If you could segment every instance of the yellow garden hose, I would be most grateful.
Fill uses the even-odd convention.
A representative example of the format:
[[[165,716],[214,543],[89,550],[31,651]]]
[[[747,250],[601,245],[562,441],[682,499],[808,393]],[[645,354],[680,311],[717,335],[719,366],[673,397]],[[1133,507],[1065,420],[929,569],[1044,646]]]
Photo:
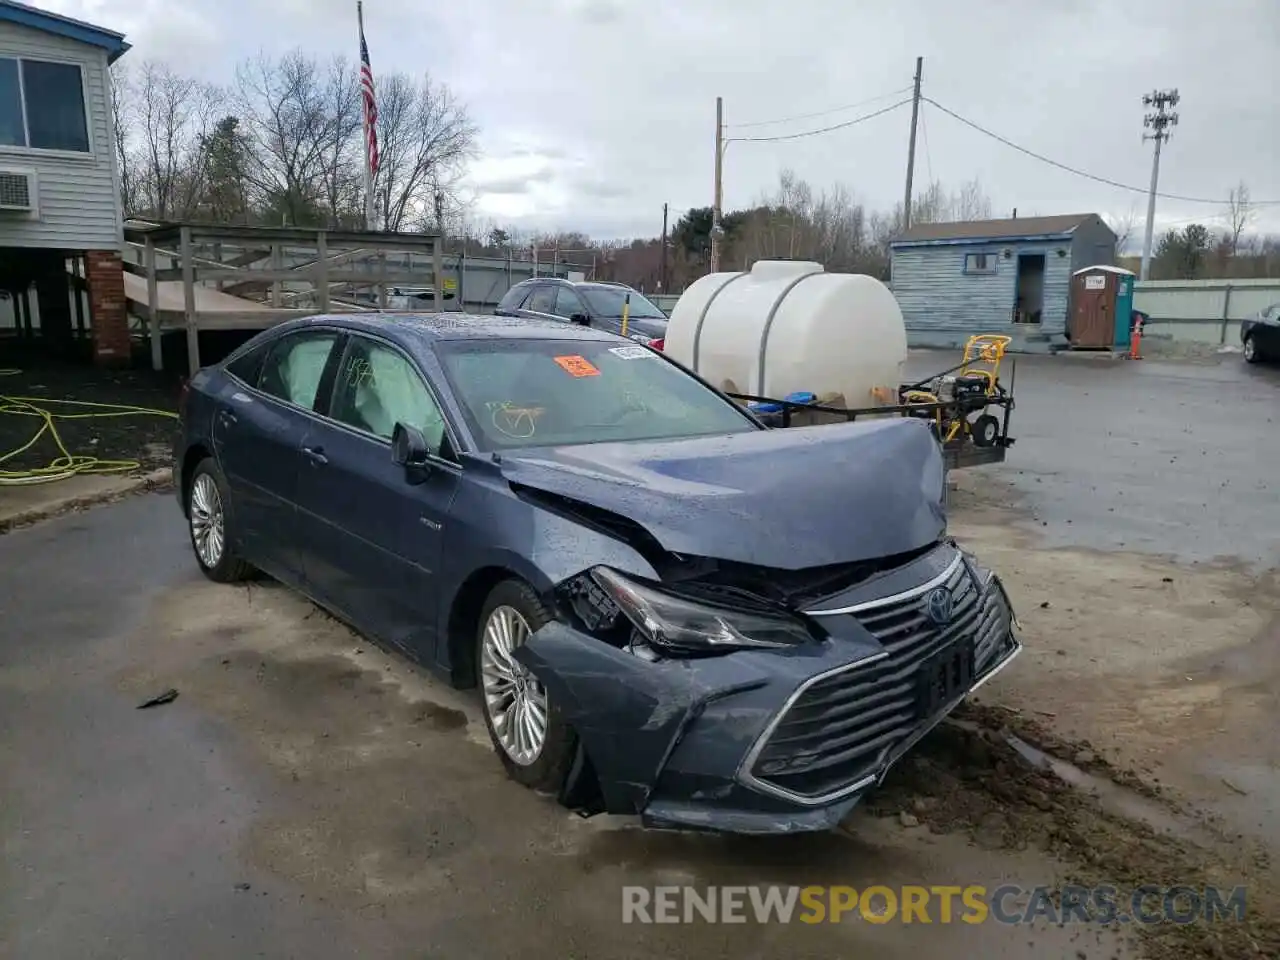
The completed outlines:
[[[14,450],[0,454],[0,485],[24,485],[57,481],[82,473],[94,474],[121,473],[141,469],[141,462],[134,460],[109,460],[83,454],[73,454],[68,450],[57,429],[57,421],[127,416],[159,416],[177,419],[177,413],[144,407],[47,398],[11,396],[0,393],[0,414],[29,417],[36,422],[36,428],[30,439]],[[47,436],[61,454],[45,466],[24,470],[4,470],[4,464],[26,452]],[[0,377],[15,375],[22,371],[12,369],[0,369]]]

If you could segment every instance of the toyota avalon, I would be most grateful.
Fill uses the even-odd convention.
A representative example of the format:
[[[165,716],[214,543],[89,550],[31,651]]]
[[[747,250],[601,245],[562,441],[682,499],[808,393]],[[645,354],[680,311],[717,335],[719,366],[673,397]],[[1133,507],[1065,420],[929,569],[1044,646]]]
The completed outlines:
[[[1011,604],[999,579],[946,536],[943,456],[926,423],[909,418],[773,430],[663,353],[609,333],[557,322],[455,315],[340,315],[291,320],[256,336],[224,361],[199,371],[185,393],[175,464],[176,486],[198,565],[212,580],[229,583],[262,570],[377,640],[477,694],[496,754],[512,778],[579,811],[638,815],[649,825],[754,833],[824,829],[835,825],[913,744],[1020,650]]]

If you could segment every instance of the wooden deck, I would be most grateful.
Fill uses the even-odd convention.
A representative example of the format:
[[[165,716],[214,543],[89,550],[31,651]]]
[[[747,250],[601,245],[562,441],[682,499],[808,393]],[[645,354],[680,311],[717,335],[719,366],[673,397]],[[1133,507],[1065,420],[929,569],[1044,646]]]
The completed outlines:
[[[125,227],[126,244],[140,256],[141,264],[125,260],[125,291],[132,312],[146,321],[154,369],[162,369],[161,335],[168,330],[186,330],[189,374],[200,368],[199,337],[200,330],[263,329],[290,318],[363,309],[349,299],[358,288],[372,289],[381,308],[387,307],[387,285],[423,285],[423,271],[388,270],[387,255],[407,252],[430,256],[437,311],[442,310],[442,286],[434,280],[443,276],[439,238],[431,234],[397,234],[293,228],[266,228],[203,224],[132,224]]]

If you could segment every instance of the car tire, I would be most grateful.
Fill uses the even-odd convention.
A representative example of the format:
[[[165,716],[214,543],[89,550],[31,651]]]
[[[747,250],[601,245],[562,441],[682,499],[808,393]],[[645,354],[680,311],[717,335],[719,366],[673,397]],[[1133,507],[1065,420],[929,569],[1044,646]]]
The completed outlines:
[[[509,629],[509,648],[522,643],[554,617],[527,582],[511,578],[497,585],[490,593],[482,609],[476,636],[476,674],[485,725],[497,755],[511,779],[541,793],[558,794],[566,781],[577,751],[577,739],[573,730],[564,720],[556,704],[531,672],[513,660],[505,660],[505,666],[513,673],[513,684],[507,685],[500,674],[504,661],[496,652],[495,643],[505,627]],[[516,698],[522,691],[525,696],[525,714],[541,702],[544,731],[537,752],[522,751],[513,739],[515,732],[506,728],[520,726],[519,716],[513,716]],[[490,637],[491,627],[497,633]]]
[[[1245,337],[1243,345],[1243,356],[1246,362],[1252,364],[1260,362],[1262,359],[1261,353],[1257,347],[1256,337],[1251,334]]]
[[[972,425],[971,432],[974,444],[979,447],[989,447],[994,445],[999,435],[999,421],[994,415],[984,414],[976,419]]]
[[[187,487],[185,506],[192,549],[201,570],[209,579],[221,583],[232,583],[249,578],[254,572],[252,567],[236,555],[233,545],[235,539],[232,533],[228,486],[215,460],[207,456],[195,467]]]

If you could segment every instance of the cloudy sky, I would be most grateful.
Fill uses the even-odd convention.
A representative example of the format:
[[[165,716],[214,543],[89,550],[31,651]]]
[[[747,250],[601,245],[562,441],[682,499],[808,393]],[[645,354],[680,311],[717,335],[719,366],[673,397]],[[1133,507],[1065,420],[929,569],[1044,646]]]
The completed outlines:
[[[1142,142],[1142,94],[1156,87],[1178,87],[1181,120],[1162,158],[1160,191],[1224,202],[1158,201],[1158,228],[1201,219],[1221,227],[1227,191],[1243,179],[1257,200],[1280,200],[1280,2],[1274,0],[1005,0],[562,0],[365,0],[366,33],[376,71],[429,71],[467,102],[482,131],[483,157],[471,172],[479,218],[525,228],[576,230],[617,237],[657,234],[664,201],[675,211],[711,203],[715,96],[723,96],[730,139],[801,133],[852,119],[903,99],[918,55],[924,57],[924,93],[947,108],[1036,152],[1115,181],[1144,188],[1150,176],[1151,146]],[[262,49],[278,53],[299,45],[319,55],[358,53],[353,0],[29,0],[39,5],[128,33],[134,58],[164,60],[213,80],[229,80],[238,61]],[[952,185],[979,177],[999,216],[1084,212],[1145,216],[1145,196],[1086,180],[1017,153],[925,104],[917,160],[917,184],[936,178]],[[830,133],[780,142],[732,142],[725,153],[725,207],[748,204],[773,186],[785,166],[818,187],[842,182],[870,207],[887,207],[902,196],[910,107]],[[1280,232],[1280,204],[1259,209],[1259,226]],[[799,115],[810,115],[787,123],[739,126]]]

